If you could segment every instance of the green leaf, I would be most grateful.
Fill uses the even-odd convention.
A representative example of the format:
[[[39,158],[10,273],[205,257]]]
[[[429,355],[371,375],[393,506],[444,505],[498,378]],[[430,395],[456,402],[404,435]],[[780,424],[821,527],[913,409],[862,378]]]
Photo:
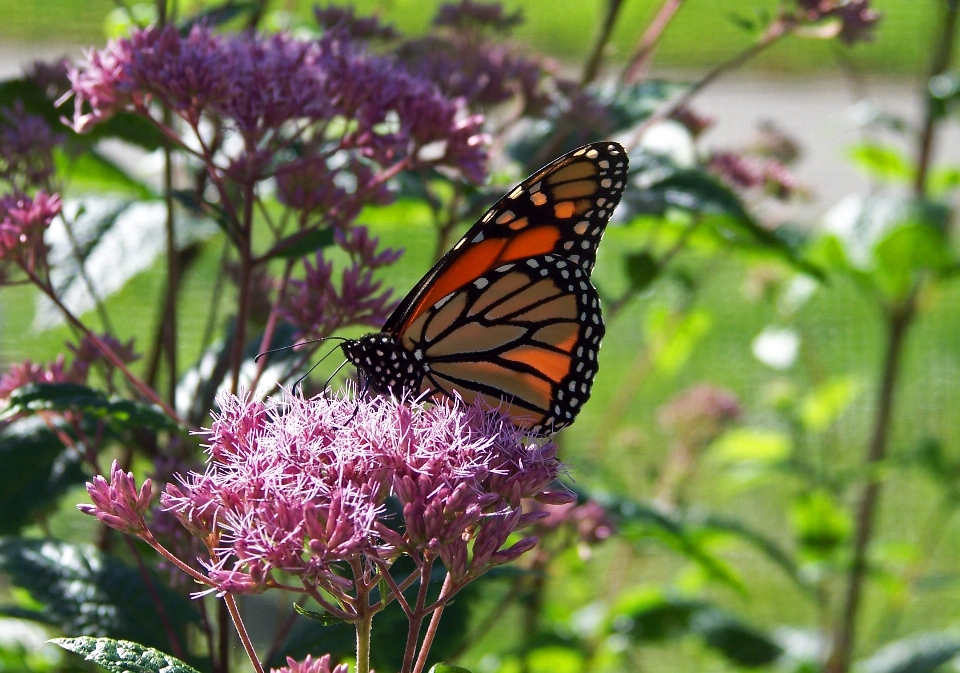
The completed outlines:
[[[700,635],[707,645],[718,650],[730,661],[740,666],[749,667],[756,667],[770,664],[777,660],[783,652],[782,648],[763,633],[718,610],[703,610],[694,615],[691,621],[691,630]]]
[[[888,644],[868,659],[858,662],[857,669],[859,673],[933,673],[960,653],[960,637],[954,632],[920,634]]]
[[[720,244],[757,250],[770,254],[786,262],[796,269],[818,278],[822,278],[822,271],[807,261],[801,259],[788,240],[762,227],[748,212],[739,196],[732,190],[703,169],[685,169],[674,166],[666,158],[647,155],[630,160],[638,165],[639,178],[629,184],[623,200],[634,213],[655,215],[664,218],[671,209],[678,209],[695,215],[695,226],[701,231],[709,231]],[[637,188],[637,181],[644,186]]]
[[[801,494],[795,501],[791,509],[790,518],[797,538],[804,552],[816,559],[826,558],[835,553],[849,537],[852,525],[849,515],[837,502],[834,496],[827,491],[820,489]]]
[[[942,277],[954,272],[957,265],[946,237],[951,215],[950,209],[945,205],[934,201],[887,194],[880,194],[865,198],[857,196],[847,197],[824,216],[824,234],[816,246],[816,254],[825,262],[851,275],[870,292],[878,291],[889,299],[900,300],[925,276]]]
[[[820,384],[810,392],[800,407],[800,418],[805,427],[815,432],[820,432],[830,427],[858,396],[862,388],[857,379],[851,376],[840,376],[829,379]]]
[[[85,660],[93,662],[113,673],[199,673],[195,669],[176,658],[155,649],[133,642],[108,638],[80,637],[76,638],[55,638],[50,641],[70,651],[84,656]]]
[[[11,393],[6,410],[0,415],[0,419],[34,413],[38,411],[77,411],[106,421],[114,432],[147,428],[155,431],[178,430],[179,426],[158,407],[141,402],[114,397],[109,398],[103,393],[82,385],[69,383],[42,383],[22,386]]]
[[[712,444],[710,452],[713,459],[727,465],[734,465],[744,463],[775,464],[780,463],[789,457],[791,449],[791,443],[788,436],[780,432],[745,428],[735,428],[725,433]]]
[[[662,596],[658,593],[642,592],[639,594],[621,599],[612,612],[616,622],[622,622],[625,617],[629,626],[628,635],[638,642],[658,642],[684,635],[690,632],[693,616],[707,605],[703,602]]]
[[[156,199],[157,195],[146,185],[130,176],[117,165],[94,150],[89,150],[75,156],[58,150],[56,155],[57,173],[66,177],[71,193],[87,191],[110,192],[127,194],[139,199],[147,200]]]
[[[66,450],[56,433],[39,418],[17,420],[0,428],[0,464],[3,468],[0,472],[0,536],[18,533],[22,527],[33,522],[38,515],[55,508],[60,497],[72,486],[84,482],[88,476],[82,471],[80,458],[74,451]]]
[[[152,588],[146,586],[139,570],[101,552],[90,545],[73,544],[51,539],[28,539],[8,537],[0,539],[0,570],[8,576],[10,583],[29,592],[30,596],[43,606],[42,616],[46,621],[54,623],[67,632],[91,636],[132,639],[152,647],[169,647],[167,635],[152,595],[161,595],[164,612],[181,643],[185,643],[186,624],[198,621],[198,616],[187,599],[169,590],[151,573]]]
[[[645,251],[629,253],[624,260],[626,268],[627,277],[631,285],[631,289],[635,292],[639,292],[645,290],[658,276],[660,272],[659,266],[657,260],[649,253]]]
[[[463,667],[439,663],[429,668],[429,673],[471,673],[469,669]]]
[[[277,243],[273,248],[263,255],[263,259],[273,259],[277,258],[288,259],[294,259],[309,255],[319,249],[328,247],[334,243],[334,231],[328,227],[323,229],[312,229],[299,232],[288,237]]]
[[[221,4],[206,8],[192,15],[180,24],[179,31],[182,36],[187,36],[195,26],[203,26],[213,28],[221,26],[233,20],[241,17],[254,16],[261,7],[259,2],[228,0]]]
[[[852,147],[849,152],[849,156],[854,163],[872,176],[880,180],[906,182],[912,180],[915,173],[915,168],[909,160],[894,146],[865,142]]]
[[[131,113],[121,112],[98,124],[88,133],[80,137],[86,138],[87,144],[92,145],[103,138],[115,138],[139,147],[149,152],[159,149],[165,145],[166,138],[154,123],[142,116]]]
[[[306,610],[298,604],[294,603],[293,606],[296,613],[307,618],[317,622],[324,626],[329,626],[343,622],[344,620],[326,612],[322,613]]]
[[[931,171],[929,178],[929,187],[932,193],[940,195],[948,193],[960,188],[960,166],[946,166],[939,167]]]

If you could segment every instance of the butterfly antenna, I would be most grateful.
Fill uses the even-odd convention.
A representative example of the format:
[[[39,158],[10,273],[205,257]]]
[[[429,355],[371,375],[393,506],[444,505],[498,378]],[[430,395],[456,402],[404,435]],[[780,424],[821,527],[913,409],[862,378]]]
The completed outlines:
[[[363,385],[358,393],[355,405],[353,412],[344,425],[348,425],[355,419],[359,412],[360,400],[363,396],[365,396],[369,389],[369,380],[365,378]]]
[[[295,393],[297,388],[299,385],[301,394],[302,396],[302,383],[320,364],[337,350],[337,346],[311,366],[309,370],[305,373],[294,383],[292,388]],[[342,363],[330,378],[325,384],[324,389],[325,390],[330,381],[336,374],[346,363],[346,360],[343,365]]]
[[[341,369],[349,363],[349,360],[344,360],[344,362],[336,368],[336,369],[327,380],[324,385],[324,391],[328,388],[331,382]]]
[[[255,356],[254,361],[256,363],[263,357],[269,354],[291,349],[308,344],[330,340],[337,340],[344,341],[349,340],[343,337],[331,336],[327,336],[300,342],[293,344],[264,351]]]

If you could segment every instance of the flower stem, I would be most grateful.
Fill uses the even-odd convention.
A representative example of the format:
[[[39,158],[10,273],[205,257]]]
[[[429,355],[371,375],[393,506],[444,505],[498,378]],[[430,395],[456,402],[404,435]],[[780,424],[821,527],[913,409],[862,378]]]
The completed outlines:
[[[887,346],[880,389],[877,398],[875,422],[868,446],[865,461],[869,480],[863,492],[856,511],[853,557],[850,568],[840,619],[835,630],[833,647],[824,670],[828,673],[845,673],[849,670],[855,641],[856,621],[862,596],[862,589],[867,569],[867,550],[872,537],[876,507],[881,491],[881,484],[872,468],[885,458],[890,431],[894,396],[905,338],[915,313],[915,295],[911,295],[900,308],[890,312],[887,319]]]
[[[762,36],[753,44],[730,59],[716,66],[700,79],[694,83],[668,105],[649,117],[635,132],[627,144],[627,150],[635,147],[640,141],[647,130],[653,125],[670,117],[686,105],[704,89],[725,73],[737,69],[790,33],[794,24],[788,17],[781,17],[770,24]]]
[[[621,84],[630,85],[639,83],[645,76],[655,53],[655,49],[662,35],[685,0],[665,0],[662,6],[641,37],[633,56],[621,76]]]
[[[925,123],[921,133],[914,190],[918,196],[926,195],[928,173],[931,161],[935,135],[942,117],[938,109],[941,104],[936,100],[930,91],[929,80],[924,80],[924,90],[926,109]],[[953,52],[960,9],[960,0],[944,0],[946,15],[942,24],[943,28],[938,49],[934,55],[930,75],[930,79],[949,71],[953,58]]]
[[[452,584],[452,577],[448,571],[441,590],[438,602],[441,604],[435,609],[433,613],[422,643],[418,658],[412,673],[421,673],[425,666],[428,655],[439,626],[440,619],[445,605],[445,596],[450,589]]]
[[[364,608],[360,617],[356,622],[357,646],[357,656],[356,669],[357,673],[369,673],[370,669],[370,648],[372,628],[373,611]]]
[[[605,16],[596,40],[586,61],[579,85],[585,86],[593,81],[596,77],[603,59],[605,49],[609,41],[613,29],[616,23],[619,12],[623,4],[623,0],[607,0]]]
[[[264,673],[263,667],[258,657],[244,625],[241,618],[235,599],[231,594],[225,594],[223,598],[225,604],[246,652],[257,673]]]

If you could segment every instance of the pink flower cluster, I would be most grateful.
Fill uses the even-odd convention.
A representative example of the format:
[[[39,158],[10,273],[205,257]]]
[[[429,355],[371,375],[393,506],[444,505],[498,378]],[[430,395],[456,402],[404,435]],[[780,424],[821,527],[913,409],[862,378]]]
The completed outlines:
[[[133,475],[120,469],[119,464],[115,460],[112,464],[109,483],[102,475],[97,475],[86,485],[93,504],[81,504],[77,506],[80,511],[95,516],[104,524],[128,534],[139,535],[146,531],[145,513],[149,509],[153,494],[151,480],[146,478],[138,492]]]
[[[221,35],[199,26],[184,37],[172,26],[137,30],[130,37],[111,41],[104,49],[89,52],[84,63],[69,72],[75,98],[74,129],[83,131],[122,109],[150,115],[150,101],[157,100],[169,107],[200,135],[200,120],[206,115],[223,121],[244,140],[245,153],[233,159],[228,172],[241,181],[261,179],[277,168],[277,153],[290,148],[292,142],[302,143],[299,156],[312,156],[312,150],[329,144],[330,124],[337,120],[347,123],[335,150],[356,150],[357,155],[386,166],[408,156],[425,166],[444,166],[456,169],[471,180],[481,181],[485,175],[485,139],[481,131],[482,118],[463,114],[460,106],[442,95],[432,83],[411,74],[392,60],[369,54],[343,31],[330,31],[317,41],[300,40],[285,34],[263,35],[252,33]],[[443,142],[443,149],[425,160],[418,154],[421,147]]]
[[[569,496],[544,491],[561,467],[554,443],[528,440],[504,415],[459,403],[433,406],[381,397],[355,399],[346,395],[309,399],[291,396],[265,403],[225,394],[218,399],[220,411],[208,433],[210,459],[205,473],[186,475],[181,486],[169,483],[160,503],[215,551],[206,575],[223,592],[255,592],[280,585],[277,573],[298,577],[307,593],[343,595],[352,585],[344,576],[343,567],[376,569],[406,553],[420,566],[440,558],[457,587],[493,566],[513,560],[537,542],[531,536],[508,545],[511,534],[548,515],[544,512],[523,513],[521,498],[536,497],[551,504],[569,501]],[[402,514],[394,519],[387,512],[399,509]],[[133,528],[139,518],[123,524]],[[398,504],[388,508],[388,497]],[[96,511],[113,514],[107,507]]]
[[[304,260],[305,278],[290,281],[288,293],[280,311],[284,318],[298,330],[298,338],[314,338],[328,335],[345,326],[356,325],[382,326],[395,305],[390,301],[391,291],[382,289],[382,282],[374,279],[374,271],[397,261],[401,251],[389,249],[377,252],[379,241],[377,237],[370,236],[365,227],[356,226],[346,231],[335,231],[335,244],[350,255],[350,264],[344,267],[336,283],[334,277],[334,266],[321,249],[316,253],[315,264]]]
[[[47,248],[44,242],[44,233],[52,221],[61,211],[61,201],[59,195],[52,195],[39,191],[31,197],[21,193],[9,194],[0,198],[0,261],[13,261],[29,272],[42,268],[45,262]]]
[[[779,199],[787,199],[801,189],[794,176],[784,164],[774,158],[757,156],[733,151],[720,151],[712,154],[706,166],[731,186],[740,189],[759,189]]]
[[[330,667],[331,659],[331,655],[327,654],[317,658],[307,655],[303,661],[299,662],[287,656],[287,665],[278,669],[271,669],[271,673],[348,673],[349,668],[347,664],[340,664]]]

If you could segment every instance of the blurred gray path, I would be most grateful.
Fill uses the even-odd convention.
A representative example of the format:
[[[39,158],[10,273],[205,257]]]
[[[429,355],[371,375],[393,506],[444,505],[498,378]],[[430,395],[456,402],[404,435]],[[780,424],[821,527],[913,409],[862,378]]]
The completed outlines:
[[[854,104],[865,101],[916,123],[922,118],[916,83],[883,81],[867,84],[855,94],[848,82],[836,77],[801,79],[777,79],[761,76],[730,75],[720,80],[701,94],[693,104],[697,111],[714,119],[716,124],[703,136],[703,144],[710,149],[735,149],[750,144],[756,137],[759,123],[769,120],[799,143],[803,153],[794,170],[801,184],[810,191],[810,201],[773,213],[773,219],[812,221],[847,194],[868,189],[868,180],[850,165],[846,158],[847,149],[861,138],[854,121]],[[0,44],[0,77],[14,76],[35,59],[49,59],[64,55],[79,56],[81,50],[75,46]],[[936,159],[960,164],[960,124],[954,123],[943,135]],[[680,75],[678,79],[689,79],[690,75]],[[896,141],[891,135],[883,138]]]

